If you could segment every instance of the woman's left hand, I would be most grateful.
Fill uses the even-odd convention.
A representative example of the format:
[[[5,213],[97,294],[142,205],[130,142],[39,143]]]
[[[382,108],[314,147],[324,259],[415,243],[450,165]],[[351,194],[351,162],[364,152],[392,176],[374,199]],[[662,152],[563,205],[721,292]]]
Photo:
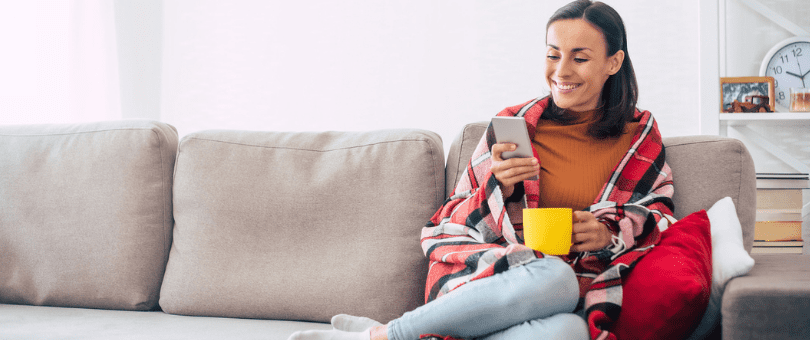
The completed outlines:
[[[573,225],[572,244],[571,251],[575,252],[594,251],[602,249],[611,243],[612,234],[606,225],[598,221],[591,212],[583,211],[573,211]]]

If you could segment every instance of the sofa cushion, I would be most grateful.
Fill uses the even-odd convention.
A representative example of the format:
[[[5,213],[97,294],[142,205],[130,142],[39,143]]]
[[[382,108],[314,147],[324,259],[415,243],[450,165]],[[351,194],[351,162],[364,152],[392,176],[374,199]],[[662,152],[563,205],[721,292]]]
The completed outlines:
[[[689,340],[705,339],[719,325],[720,317],[721,301],[727,282],[733,278],[747,274],[754,265],[754,259],[744,250],[742,233],[735,207],[730,196],[715,203],[707,213],[711,223],[712,253],[713,264],[712,269],[712,285],[709,303],[699,325],[690,336]]]
[[[672,171],[675,190],[673,198],[675,205],[675,218],[681,218],[695,211],[708,208],[724,197],[731,197],[742,229],[744,247],[749,253],[753,246],[754,229],[756,209],[756,176],[752,157],[742,142],[732,138],[713,136],[684,136],[665,138],[666,156]]]
[[[177,134],[173,127],[163,123],[144,121],[117,121],[72,125],[0,126],[0,260],[0,303],[139,310],[148,310],[157,306],[160,285],[171,243],[172,215],[172,174],[177,146]]]
[[[480,141],[490,122],[475,122],[466,124],[461,131],[456,137],[452,143],[448,151],[446,171],[446,192],[447,196],[451,196],[458,182],[460,177],[466,168],[475,149]]]
[[[444,200],[444,160],[440,138],[435,133],[418,130],[385,130],[368,132],[285,133],[279,132],[205,131],[185,136],[180,144],[174,186],[174,240],[159,302],[164,311],[179,314],[328,322],[333,315],[341,313],[365,316],[385,323],[422,303],[427,264],[419,244],[420,231]]]
[[[662,232],[660,242],[636,264],[623,283],[622,311],[614,327],[614,332],[618,339],[682,339],[697,326],[709,302],[712,268],[712,247],[709,218],[704,210],[689,215]]]
[[[43,340],[47,339],[70,340],[216,340],[228,339],[249,340],[286,340],[294,331],[307,330],[327,330],[333,327],[327,323],[321,323],[269,320],[257,320],[230,318],[178,316],[157,311],[127,311],[72,308],[64,308],[0,304],[0,326],[3,340]]]

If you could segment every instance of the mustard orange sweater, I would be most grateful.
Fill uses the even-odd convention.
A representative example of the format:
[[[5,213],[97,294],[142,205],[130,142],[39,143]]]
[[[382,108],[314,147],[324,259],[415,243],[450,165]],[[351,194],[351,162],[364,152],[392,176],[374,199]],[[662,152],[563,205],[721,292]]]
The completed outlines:
[[[533,146],[537,152],[541,163],[539,178],[539,207],[568,207],[578,211],[591,205],[603,186],[608,180],[613,169],[630,148],[633,134],[638,124],[634,122],[626,123],[624,134],[617,138],[597,139],[586,134],[590,125],[599,119],[599,110],[575,113],[577,119],[570,123],[559,123],[543,119],[538,122],[536,133],[533,139]]]

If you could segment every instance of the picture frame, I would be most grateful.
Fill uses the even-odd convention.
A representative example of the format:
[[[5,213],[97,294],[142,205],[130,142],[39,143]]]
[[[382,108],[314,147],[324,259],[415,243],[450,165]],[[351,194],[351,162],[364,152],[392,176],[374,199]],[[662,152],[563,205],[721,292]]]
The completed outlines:
[[[775,97],[774,96],[774,77],[720,77],[721,97],[721,112],[726,113],[770,112],[774,112]]]

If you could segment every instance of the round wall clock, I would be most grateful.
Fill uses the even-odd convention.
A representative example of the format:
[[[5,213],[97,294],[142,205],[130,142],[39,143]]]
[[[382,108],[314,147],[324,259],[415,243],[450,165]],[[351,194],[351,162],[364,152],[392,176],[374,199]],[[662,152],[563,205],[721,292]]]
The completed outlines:
[[[765,56],[761,65],[760,72],[760,76],[770,76],[774,78],[775,82],[774,94],[777,109],[773,111],[788,111],[790,104],[790,88],[810,88],[810,37],[792,37],[784,40],[776,44]]]

